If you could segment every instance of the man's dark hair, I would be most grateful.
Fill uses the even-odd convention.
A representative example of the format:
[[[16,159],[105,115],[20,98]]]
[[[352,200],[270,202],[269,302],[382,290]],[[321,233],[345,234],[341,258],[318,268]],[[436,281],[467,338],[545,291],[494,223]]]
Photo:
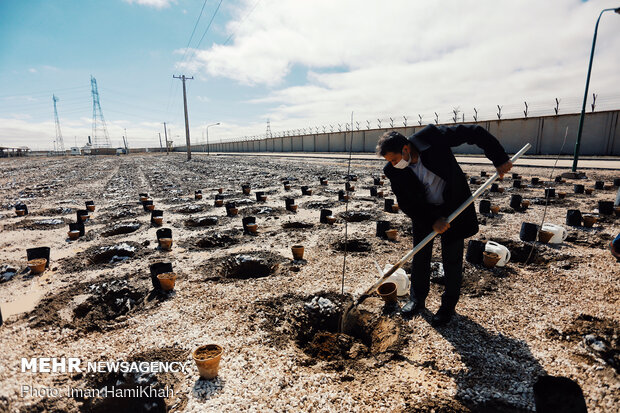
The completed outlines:
[[[384,133],[379,139],[376,148],[376,154],[379,156],[384,156],[387,152],[400,153],[405,145],[409,143],[408,139],[400,133],[395,131]]]

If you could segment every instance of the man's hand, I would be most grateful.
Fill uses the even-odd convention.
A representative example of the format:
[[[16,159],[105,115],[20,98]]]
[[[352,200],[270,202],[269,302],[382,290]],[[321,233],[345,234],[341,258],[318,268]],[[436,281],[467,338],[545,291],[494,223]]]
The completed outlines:
[[[439,234],[441,234],[450,228],[450,223],[448,223],[443,217],[439,217],[435,222],[432,227],[433,227],[433,230]]]
[[[511,169],[513,165],[511,161],[509,159],[508,161],[501,165],[496,168],[500,178],[503,178],[504,174],[511,170]]]

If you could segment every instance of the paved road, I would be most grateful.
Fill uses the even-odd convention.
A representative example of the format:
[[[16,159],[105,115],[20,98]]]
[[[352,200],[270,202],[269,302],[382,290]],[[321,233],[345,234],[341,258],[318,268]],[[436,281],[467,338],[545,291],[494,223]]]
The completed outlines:
[[[339,152],[335,153],[290,152],[211,152],[211,155],[257,156],[282,157],[290,157],[336,159],[348,160],[348,153]],[[618,170],[620,176],[620,157],[581,157],[578,163],[579,170],[584,169],[603,169]],[[518,162],[518,166],[541,167],[553,167],[557,158],[545,156],[527,156],[521,158]],[[479,155],[457,155],[456,157],[459,163],[466,164],[473,164],[490,165],[491,163],[486,157]],[[357,161],[368,161],[385,162],[373,154],[363,153],[352,153],[351,159]],[[573,161],[572,157],[562,157],[557,164],[557,168],[570,169]],[[200,152],[192,152],[193,155],[202,156],[208,154]]]

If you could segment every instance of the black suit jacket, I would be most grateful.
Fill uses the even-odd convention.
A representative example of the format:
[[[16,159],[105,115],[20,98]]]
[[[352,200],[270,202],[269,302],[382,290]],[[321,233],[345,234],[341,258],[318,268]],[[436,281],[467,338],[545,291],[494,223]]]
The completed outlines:
[[[425,192],[425,187],[410,168],[400,169],[395,168],[388,162],[384,168],[384,174],[389,178],[400,209],[413,220],[414,238],[417,242],[432,231],[432,224],[440,217],[447,217],[472,195],[465,176],[452,153],[451,147],[458,146],[464,143],[473,144],[483,149],[486,156],[493,162],[494,166],[499,166],[510,159],[497,139],[479,125],[459,125],[450,127],[430,125],[408,138],[417,150],[424,166],[444,180],[446,184],[443,193],[444,204],[438,206],[427,203]],[[451,227],[441,235],[449,240],[470,237],[478,232],[478,221],[473,203],[451,222]]]

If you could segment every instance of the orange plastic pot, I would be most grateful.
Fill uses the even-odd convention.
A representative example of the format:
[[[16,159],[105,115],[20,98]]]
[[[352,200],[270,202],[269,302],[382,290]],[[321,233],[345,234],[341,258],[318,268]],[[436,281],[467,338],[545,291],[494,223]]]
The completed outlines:
[[[38,259],[33,259],[29,261],[28,260],[28,265],[32,274],[39,274],[43,272],[45,270],[47,262],[47,259],[43,258],[36,258]]]
[[[488,251],[484,251],[483,254],[483,263],[486,268],[494,268],[501,258],[498,253]]]
[[[546,244],[550,241],[554,234],[553,232],[547,231],[539,231],[538,236],[539,241],[542,243]]]
[[[291,248],[294,260],[301,260],[303,259],[304,251],[304,246],[300,245],[295,245],[291,247]]]
[[[598,219],[596,216],[592,215],[583,215],[583,221],[584,227],[591,227],[596,223]]]
[[[206,379],[214,379],[218,374],[221,357],[223,350],[221,346],[213,344],[197,347],[192,354],[192,356],[197,366],[201,378]]]
[[[395,241],[397,238],[398,231],[395,229],[390,229],[385,231],[386,237],[387,235],[388,240]]]
[[[377,290],[378,295],[383,299],[386,304],[395,303],[397,300],[397,285],[392,282],[385,282],[378,287]]]
[[[160,248],[164,250],[170,250],[172,246],[173,243],[173,239],[171,238],[160,238],[159,241]]]
[[[163,291],[169,291],[174,289],[177,276],[176,274],[171,272],[172,273],[162,273],[157,275],[160,285]]]

